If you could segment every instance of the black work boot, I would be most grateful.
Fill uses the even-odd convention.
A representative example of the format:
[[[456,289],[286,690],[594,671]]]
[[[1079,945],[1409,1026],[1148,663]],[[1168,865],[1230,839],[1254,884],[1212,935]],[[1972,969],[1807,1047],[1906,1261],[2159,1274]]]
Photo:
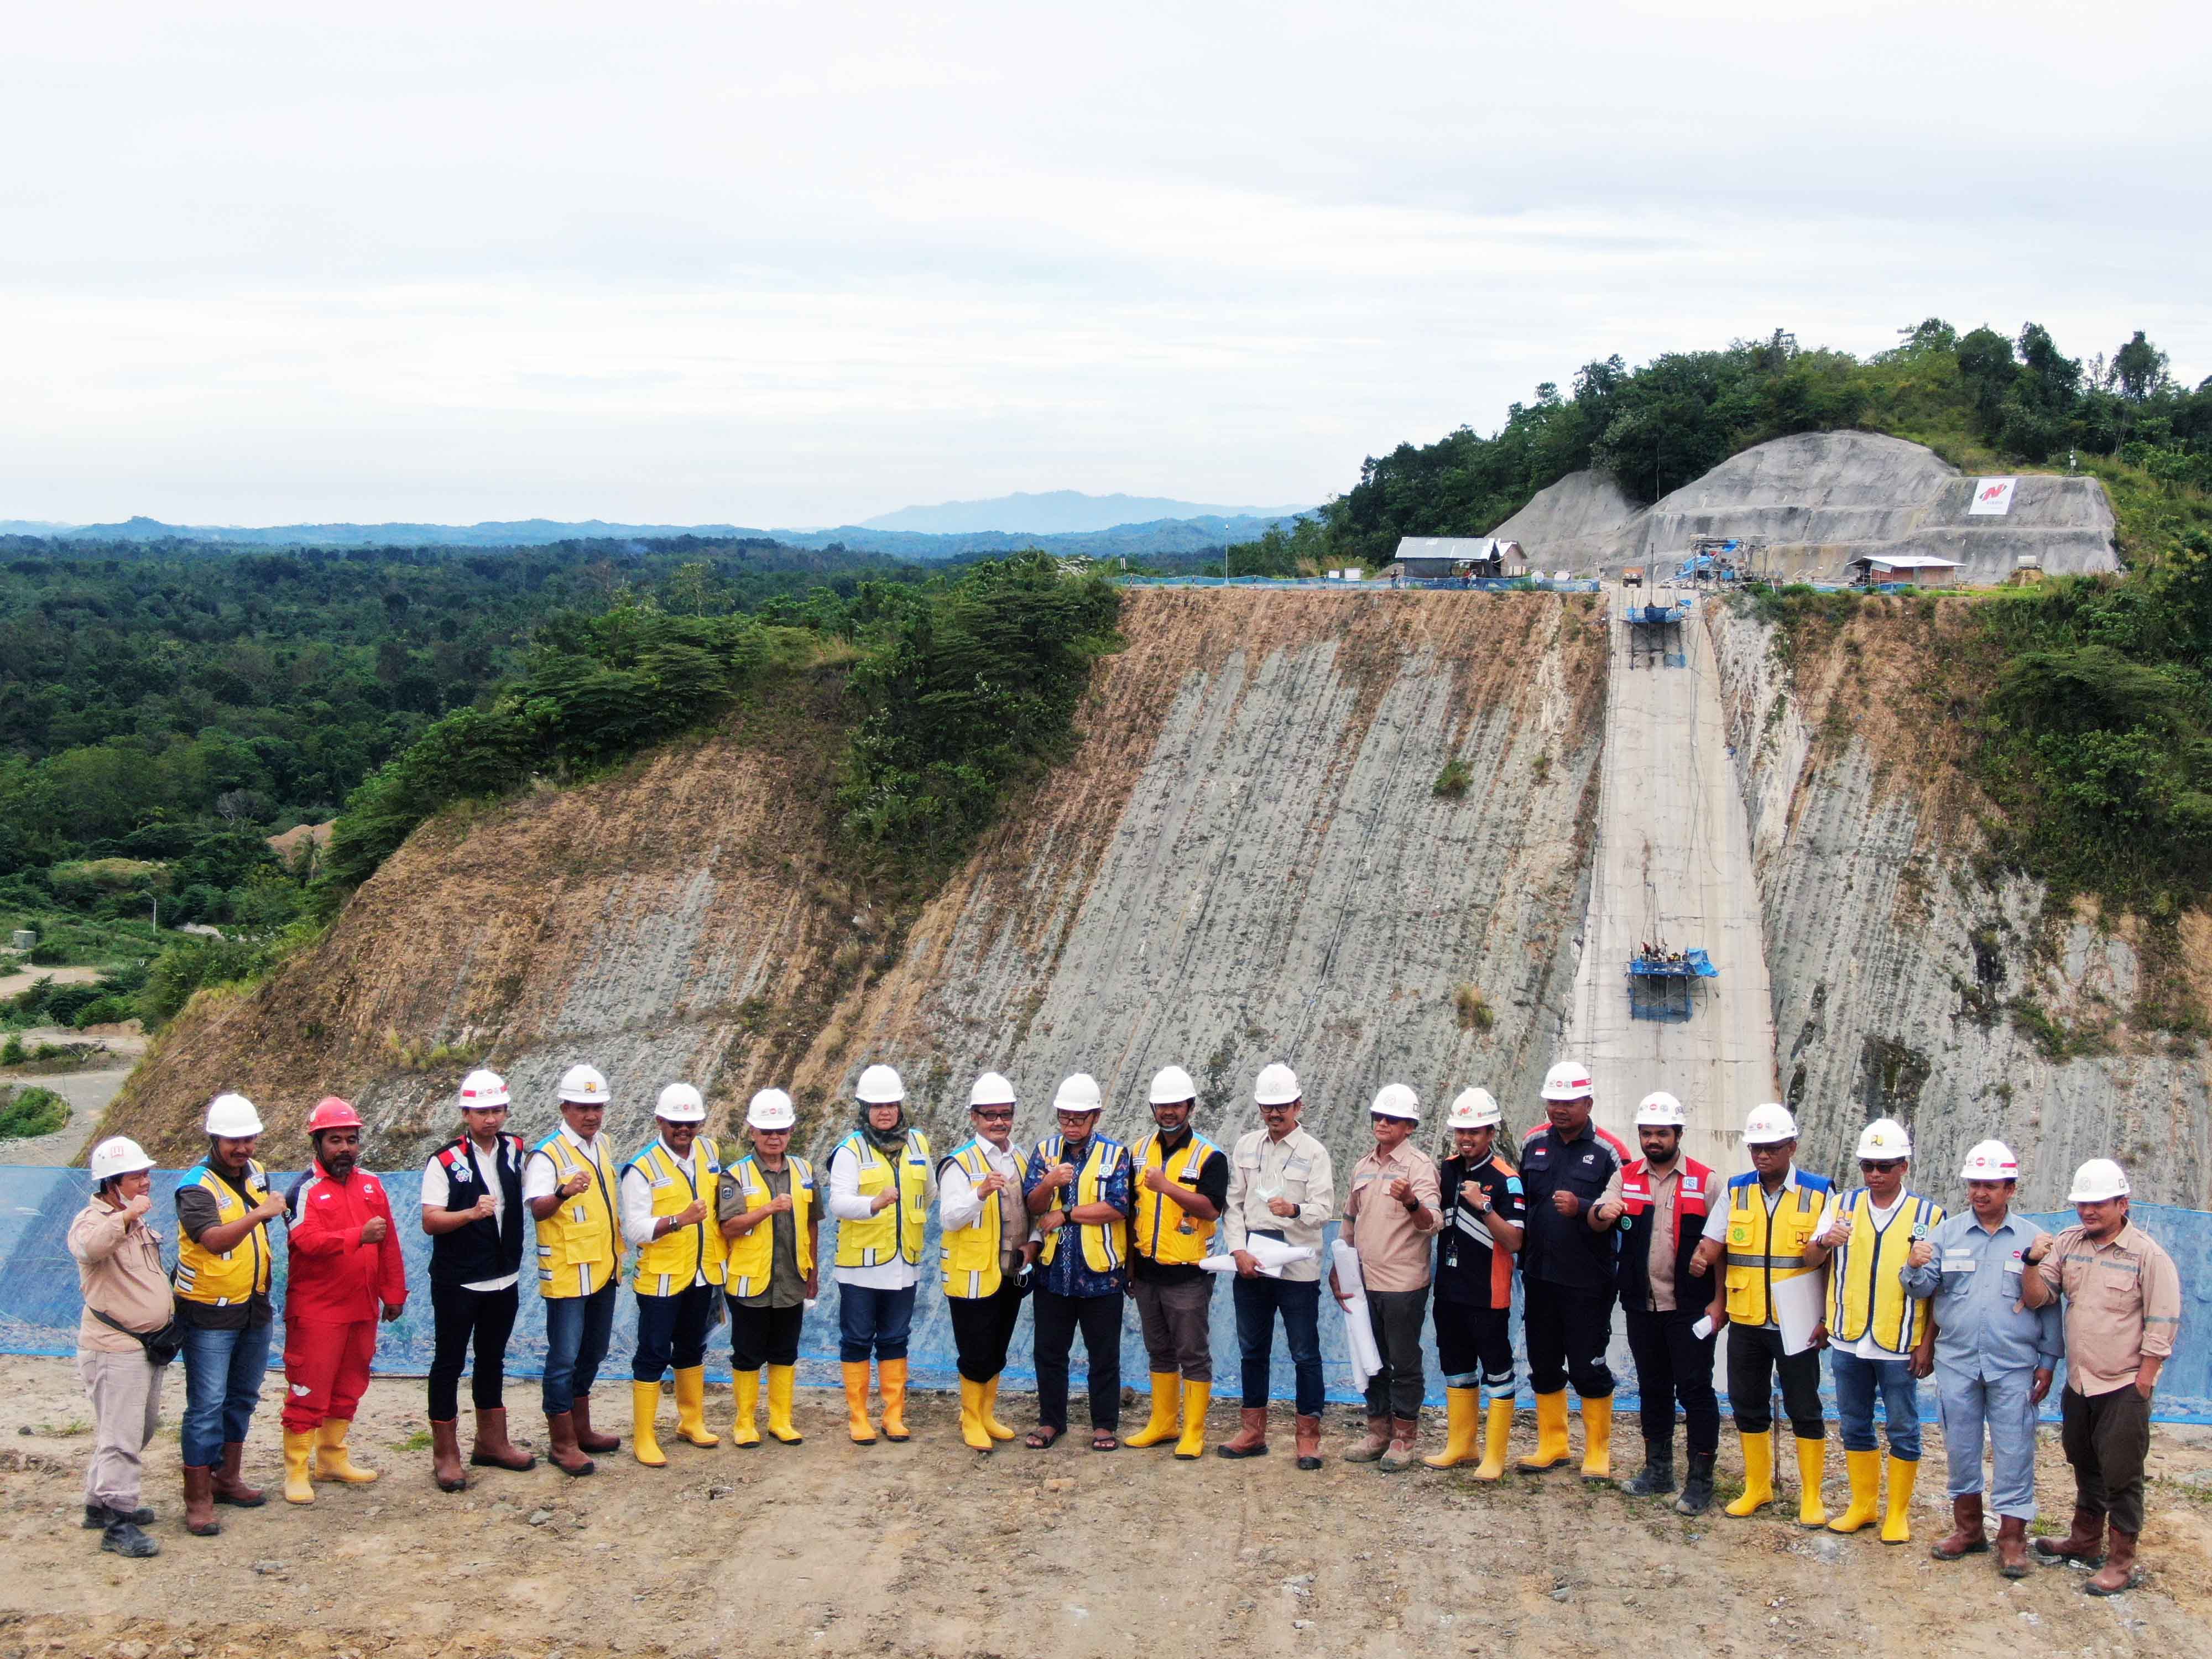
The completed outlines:
[[[1665,1443],[1646,1442],[1646,1458],[1643,1469],[1623,1489],[1631,1495],[1653,1497],[1671,1495],[1674,1490],[1671,1440]]]
[[[118,1511],[104,1504],[88,1504],[84,1506],[83,1530],[102,1530],[118,1520],[131,1522],[141,1527],[154,1524],[158,1518],[155,1510],[144,1505],[129,1511]]]
[[[1691,1454],[1688,1458],[1686,1480],[1680,1494],[1674,1506],[1678,1512],[1686,1515],[1698,1515],[1705,1512],[1712,1502],[1715,1455]]]
[[[103,1551],[133,1559],[150,1558],[159,1553],[159,1544],[133,1522],[126,1519],[118,1519],[104,1528],[100,1547]]]

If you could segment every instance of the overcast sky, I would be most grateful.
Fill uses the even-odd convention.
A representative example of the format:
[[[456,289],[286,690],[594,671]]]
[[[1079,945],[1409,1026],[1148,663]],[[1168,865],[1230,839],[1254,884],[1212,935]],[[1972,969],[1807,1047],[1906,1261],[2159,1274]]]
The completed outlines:
[[[2044,321],[2071,355],[2107,351],[2143,327],[2191,382],[2212,371],[2206,18],[2202,6],[1706,0],[1624,6],[1445,3],[787,4],[378,4],[349,15],[288,4],[83,4],[14,11],[0,106],[0,517],[96,522],[137,513],[195,523],[554,517],[779,525],[846,522],[910,502],[1063,488],[1246,504],[1316,501],[1353,483],[1362,456],[1468,423],[1487,431],[1534,385],[1616,349],[1632,360],[1772,330],[1863,353],[1930,313],[1964,326]]]

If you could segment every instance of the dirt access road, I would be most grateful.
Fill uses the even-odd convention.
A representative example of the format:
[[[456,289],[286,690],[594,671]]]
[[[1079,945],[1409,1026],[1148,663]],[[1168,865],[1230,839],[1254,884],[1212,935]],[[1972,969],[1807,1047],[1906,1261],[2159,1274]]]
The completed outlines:
[[[2109,1601],[2083,1596],[2078,1571],[2051,1566],[2008,1585],[1984,1557],[1945,1566],[1924,1553],[1938,1528],[1940,1457],[1910,1547],[1802,1531],[1782,1519],[1691,1521],[1561,1472],[1483,1488],[1458,1474],[1385,1474],[1340,1462],[1346,1413],[1332,1411],[1326,1468],[1301,1475],[1284,1451],[1256,1462],[1176,1463],[1164,1450],[1093,1455],[1073,1440],[1040,1454],[1014,1444],[981,1459],[959,1447],[951,1402],[925,1396],[908,1444],[852,1447],[830,1395],[802,1394],[803,1447],[702,1450],[672,1443],[668,1469],[649,1472],[617,1453],[591,1480],[484,1471],[465,1494],[437,1493],[423,1452],[400,1449],[420,1425],[420,1382],[378,1382],[354,1440],[387,1474],[371,1488],[323,1486],[312,1510],[276,1502],[279,1380],[272,1377],[254,1427],[246,1473],[273,1488],[265,1509],[222,1511],[223,1536],[198,1540],[179,1529],[174,1423],[182,1377],[170,1379],[149,1482],[163,1554],[143,1564],[104,1555],[76,1525],[87,1438],[69,1361],[0,1358],[0,1659],[45,1654],[222,1659],[636,1655],[1109,1656],[1144,1646],[1286,1655],[1586,1655],[1653,1629],[1661,1650],[1752,1655],[1881,1650],[1953,1656],[2201,1652],[2203,1613],[2212,1605],[2212,1434],[2159,1429],[2144,1588]],[[2063,1518],[2071,1486],[2048,1441],[2040,1498]],[[727,1421],[727,1392],[709,1394],[714,1422]]]

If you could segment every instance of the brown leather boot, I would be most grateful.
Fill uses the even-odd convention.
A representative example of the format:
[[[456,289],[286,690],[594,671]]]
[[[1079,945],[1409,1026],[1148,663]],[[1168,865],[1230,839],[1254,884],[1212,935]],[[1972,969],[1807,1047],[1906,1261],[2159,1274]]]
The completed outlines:
[[[594,1474],[596,1466],[591,1458],[584,1455],[578,1442],[572,1413],[547,1415],[550,1443],[549,1461],[566,1474],[577,1478]]]
[[[1358,1463],[1379,1462],[1391,1443],[1392,1418],[1370,1416],[1366,1420],[1366,1435],[1362,1441],[1342,1455],[1345,1462]]]
[[[618,1449],[622,1443],[618,1437],[594,1431],[591,1421],[590,1396],[585,1393],[574,1395],[572,1413],[575,1444],[586,1453],[605,1453]]]
[[[1217,1447],[1218,1455],[1225,1458],[1240,1459],[1266,1455],[1268,1449],[1267,1442],[1267,1407],[1241,1407],[1239,1432]]]
[[[2027,1551],[2027,1522],[2021,1517],[2000,1516],[1996,1547],[2001,1577],[2011,1579],[2026,1578],[2032,1571]]]
[[[267,1501],[262,1490],[248,1486],[241,1478],[243,1443],[228,1442],[223,1448],[221,1465],[210,1470],[213,1500],[216,1504],[243,1507],[260,1507]]]
[[[185,1500],[184,1526],[188,1533],[201,1536],[215,1536],[222,1531],[215,1515],[211,1472],[208,1467],[185,1466],[182,1470]]]
[[[2124,1532],[2115,1524],[2109,1528],[2109,1550],[2103,1565],[2083,1587],[2086,1594],[2101,1597],[2117,1595],[2134,1587],[2141,1579],[2136,1565],[2136,1534]]]
[[[1929,1554],[1939,1560],[1957,1560],[1970,1553],[1984,1552],[1988,1547],[1984,1525],[1983,1494],[1972,1493],[1954,1497],[1952,1501],[1954,1526],[1952,1532],[1931,1546]]]
[[[507,1411],[502,1407],[475,1411],[476,1431],[469,1459],[471,1465],[503,1468],[519,1472],[534,1468],[537,1461],[532,1453],[514,1444],[508,1439]]]
[[[467,1484],[467,1477],[459,1455],[456,1420],[433,1420],[430,1425],[434,1458],[433,1469],[434,1481],[441,1491],[450,1492],[464,1490]]]
[[[1319,1415],[1298,1415],[1295,1418],[1296,1447],[1296,1466],[1298,1469],[1311,1472],[1322,1468],[1321,1448],[1322,1420]]]
[[[2069,1535],[2061,1541],[2045,1538],[2034,1540],[2033,1549],[2038,1555],[2046,1558],[2078,1560],[2092,1565],[2102,1564],[2105,1516],[2078,1504],[2074,1510]]]
[[[1379,1466],[1384,1472],[1400,1472],[1410,1468],[1414,1462],[1419,1428],[1419,1418],[1394,1417],[1389,1445],[1379,1461]]]

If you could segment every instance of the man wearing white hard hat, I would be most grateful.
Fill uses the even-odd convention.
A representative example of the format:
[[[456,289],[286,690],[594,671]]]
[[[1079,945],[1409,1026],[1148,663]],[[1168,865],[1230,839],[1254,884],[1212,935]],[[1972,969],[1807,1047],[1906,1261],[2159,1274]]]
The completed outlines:
[[[1986,1140],[1969,1151],[1960,1177],[1967,1186],[1970,1209],[1947,1217],[1929,1236],[1933,1255],[1905,1273],[1907,1292],[1929,1298],[1929,1322],[1917,1353],[1923,1375],[1932,1365],[1937,1385],[1954,1527],[1929,1553],[1939,1560],[1953,1560],[1990,1548],[1984,1530],[1983,1453],[1985,1432],[1991,1458],[1990,1504],[1999,1517],[1997,1554],[2001,1575],[2015,1579],[2030,1572],[2027,1529],[2037,1516],[2033,1482],[2037,1413],[2064,1352],[2057,1305],[2032,1309],[2024,1304],[2025,1253],[2040,1234],[2032,1223],[2010,1212],[2020,1170],[2014,1154],[2001,1141]]]
[[[1928,1320],[1926,1299],[1911,1290],[1908,1274],[1935,1260],[1933,1232],[1946,1217],[1942,1206],[1905,1187],[1912,1147],[1904,1126],[1883,1117],[1864,1126],[1856,1151],[1863,1185],[1840,1196],[1807,1258],[1832,1253],[1826,1328],[1850,1494],[1848,1509],[1827,1522],[1830,1531],[1853,1534],[1881,1516],[1883,1543],[1908,1542],[1910,1507],[1916,1482],[1922,1442],[1917,1380],[1928,1357],[1921,1353]],[[1886,1468],[1876,1446],[1873,1417],[1877,1395],[1881,1401],[1888,1451]]]
[[[1024,1200],[1022,1164],[1010,1145],[1017,1102],[1012,1082],[1000,1073],[987,1071],[971,1086],[969,1110],[973,1135],[945,1158],[939,1167],[940,1226],[944,1279],[962,1386],[961,1429],[964,1444],[981,1453],[1015,1437],[1015,1431],[998,1418],[995,1408],[1001,1375],[1039,1243]]]
[[[210,1102],[205,1121],[209,1150],[180,1179],[174,1198],[179,1231],[174,1283],[178,1317],[186,1329],[181,1356],[185,1370],[186,1401],[180,1426],[186,1530],[200,1536],[219,1533],[215,1504],[258,1507],[266,1498],[241,1479],[243,1444],[266,1372],[273,1316],[270,1292],[272,1255],[267,1224],[285,1214],[284,1198],[270,1190],[265,1170],[254,1158],[263,1125],[252,1103],[240,1094],[223,1093]]]
[[[93,1407],[93,1443],[84,1486],[84,1527],[101,1532],[100,1549],[134,1559],[154,1556],[160,1546],[142,1530],[157,1517],[141,1504],[142,1456],[159,1423],[161,1384],[173,1349],[150,1353],[147,1339],[167,1339],[173,1317],[171,1287],[161,1258],[161,1242],[144,1220],[151,1206],[151,1158],[128,1137],[113,1137],[94,1147],[88,1164],[95,1190],[67,1230],[67,1248],[77,1264],[83,1308],[76,1340],[78,1372]]]
[[[1595,1088],[1586,1066],[1569,1060],[1551,1066],[1541,1089],[1547,1118],[1524,1138],[1520,1164],[1528,1221],[1520,1264],[1523,1284],[1524,1338],[1537,1410],[1538,1445],[1518,1466],[1529,1473],[1556,1468],[1570,1456],[1567,1389],[1571,1382],[1580,1400],[1585,1439],[1581,1477],[1592,1481],[1610,1479],[1610,1436],[1614,1379],[1606,1361],[1616,1296],[1613,1226],[1621,1213],[1621,1174],[1630,1155],[1625,1143],[1592,1122]]]
[[[519,1310],[520,1279],[524,1249],[522,1168],[526,1152],[520,1138],[504,1131],[511,1101],[507,1085],[497,1073],[480,1068],[465,1077],[457,1099],[463,1132],[426,1161],[420,1185],[421,1226],[432,1241],[429,1269],[435,1340],[428,1389],[435,1484],[443,1491],[459,1491],[468,1484],[457,1437],[459,1380],[474,1350],[471,1389],[476,1429],[467,1465],[527,1471],[536,1458],[509,1439],[503,1397],[505,1354]]]
[[[619,1196],[623,1237],[638,1254],[634,1284],[637,1309],[637,1338],[632,1368],[633,1452],[639,1463],[665,1468],[667,1457],[657,1437],[657,1414],[663,1377],[672,1372],[679,1437],[697,1447],[719,1446],[720,1437],[708,1427],[704,1414],[704,1354],[725,1279],[726,1251],[719,1214],[722,1164],[717,1141],[700,1131],[705,1118],[704,1101],[696,1086],[678,1081],[661,1089],[654,1108],[657,1135],[623,1165]]]
[[[2168,1253],[2130,1219],[2130,1182],[2118,1164],[2094,1158],[2077,1170],[2069,1195],[2078,1221],[2052,1239],[2039,1235],[2026,1255],[2036,1270],[2024,1278],[2024,1301],[2033,1308],[2063,1297],[2068,1376],[2061,1395],[2062,1441],[2077,1486],[2070,1534],[2064,1540],[2038,1539],[2035,1549],[2048,1557],[2102,1564],[2083,1589],[2100,1597],[2121,1593],[2136,1583],[2136,1551],[2144,1513],[2144,1465],[2148,1448],[2151,1402],[2160,1370],[2178,1337],[2181,1305],[2179,1277]]]
[[[1657,1090],[1640,1102],[1634,1120],[1641,1155],[1624,1169],[1619,1284],[1631,1352],[1636,1364],[1645,1460],[1643,1470],[1624,1489],[1634,1496],[1673,1497],[1673,1450],[1675,1407],[1679,1401],[1684,1418],[1687,1463],[1678,1511],[1692,1515],[1705,1512],[1711,1500],[1719,1435],[1719,1403],[1712,1383],[1717,1334],[1705,1316],[1711,1289],[1710,1265],[1698,1258],[1706,1218],[1717,1196],[1714,1172],[1680,1150],[1686,1114],[1676,1096]]]
[[[1133,1210],[1128,1154],[1121,1144],[1096,1132],[1103,1102],[1098,1085],[1088,1073],[1076,1073],[1062,1080],[1053,1103],[1059,1129],[1042,1140],[1030,1155],[1024,1173],[1025,1206],[1042,1238],[1033,1304],[1033,1330],[1039,1421],[1024,1443],[1033,1449],[1048,1447],[1066,1432],[1070,1359],[1076,1332],[1081,1330],[1085,1352],[1092,1450],[1118,1449],[1121,1328],[1127,1281],[1128,1218]]]
[[[549,1461],[570,1476],[583,1477],[596,1471],[591,1454],[617,1450],[620,1439],[592,1428],[589,1399],[611,1340],[622,1255],[614,1156],[601,1132],[610,1094],[605,1078],[594,1067],[580,1063],[565,1072],[557,1088],[562,1127],[535,1144],[525,1163],[523,1201],[534,1219],[537,1273],[544,1308],[546,1349],[540,1393],[549,1430]]]
[[[1325,1229],[1334,1215],[1334,1182],[1330,1155],[1322,1143],[1300,1127],[1302,1087],[1289,1065],[1276,1062],[1262,1067],[1254,1093],[1263,1127],[1243,1135],[1233,1148],[1224,1234],[1237,1270],[1232,1286],[1241,1361],[1242,1407],[1240,1431],[1216,1449],[1222,1457],[1242,1458],[1266,1454],[1273,1330],[1279,1315],[1294,1368],[1297,1468],[1318,1471],[1324,1386],[1318,1328],[1321,1251]],[[1286,1263],[1274,1274],[1262,1273],[1258,1258],[1245,1246],[1255,1235],[1314,1254]]]
[[[1150,1360],[1151,1412],[1147,1425],[1128,1437],[1127,1444],[1142,1448],[1173,1439],[1175,1457],[1193,1460],[1203,1455],[1205,1424],[1212,1384],[1209,1329],[1212,1276],[1198,1265],[1206,1257],[1228,1196],[1228,1158],[1191,1127],[1196,1103],[1196,1086],[1183,1067],[1170,1066],[1156,1073],[1148,1090],[1154,1128],[1133,1143],[1130,1150],[1135,1209],[1129,1285]]]
[[[1346,1462],[1377,1463],[1388,1473],[1410,1468],[1413,1462],[1425,1386],[1420,1338],[1431,1280],[1431,1238],[1442,1226],[1440,1182],[1435,1162],[1411,1141],[1419,1117],[1418,1097],[1409,1086],[1390,1083],[1379,1091],[1370,1107],[1374,1149],[1358,1160],[1350,1170],[1340,1239],[1355,1253],[1381,1368],[1367,1382],[1366,1391],[1367,1438],[1345,1454]],[[1330,1288],[1341,1304],[1349,1300],[1332,1265]]]
[[[1463,1091],[1452,1103],[1446,1120],[1455,1148],[1439,1174],[1446,1222],[1438,1233],[1433,1318],[1439,1360],[1447,1389],[1448,1441],[1443,1451],[1422,1460],[1431,1468],[1453,1468],[1480,1455],[1474,1478],[1494,1481],[1504,1474],[1514,1407],[1516,1370],[1510,1316],[1514,1261],[1525,1234],[1525,1206],[1519,1174],[1496,1148],[1503,1113],[1490,1091],[1478,1087]]]
[[[869,1413],[872,1358],[883,1403],[883,1437],[898,1443],[910,1438],[905,1419],[908,1349],[927,1218],[937,1187],[928,1139],[906,1120],[903,1081],[890,1066],[875,1063],[864,1069],[855,1086],[858,1123],[830,1155],[828,1209],[838,1224],[833,1276],[839,1287],[840,1352],[850,1437],[856,1444],[872,1444],[878,1437]]]
[[[1745,1462],[1745,1490],[1725,1507],[1727,1514],[1741,1519],[1775,1502],[1776,1451],[1771,1402],[1777,1376],[1794,1433],[1801,1485],[1800,1525],[1824,1527],[1828,1517],[1822,1499],[1826,1443],[1817,1340],[1795,1352],[1785,1349],[1777,1310],[1777,1291],[1808,1278],[1814,1292],[1827,1252],[1817,1244],[1833,1193],[1827,1178],[1794,1168],[1797,1127],[1787,1108],[1772,1102],[1755,1108],[1747,1116],[1743,1141],[1753,1169],[1729,1179],[1726,1203],[1711,1208],[1698,1252],[1708,1267],[1724,1265],[1707,1312],[1716,1326],[1727,1326],[1727,1385]]]
[[[763,1370],[766,1370],[769,1435],[781,1444],[797,1445],[803,1440],[793,1420],[796,1364],[807,1304],[818,1295],[819,1191],[811,1165],[788,1151],[796,1121],[794,1103],[784,1090],[769,1087],[753,1094],[744,1118],[752,1152],[724,1168],[717,1217],[727,1249],[725,1293],[730,1318],[735,1407],[732,1444],[742,1449],[759,1444],[757,1421]]]

